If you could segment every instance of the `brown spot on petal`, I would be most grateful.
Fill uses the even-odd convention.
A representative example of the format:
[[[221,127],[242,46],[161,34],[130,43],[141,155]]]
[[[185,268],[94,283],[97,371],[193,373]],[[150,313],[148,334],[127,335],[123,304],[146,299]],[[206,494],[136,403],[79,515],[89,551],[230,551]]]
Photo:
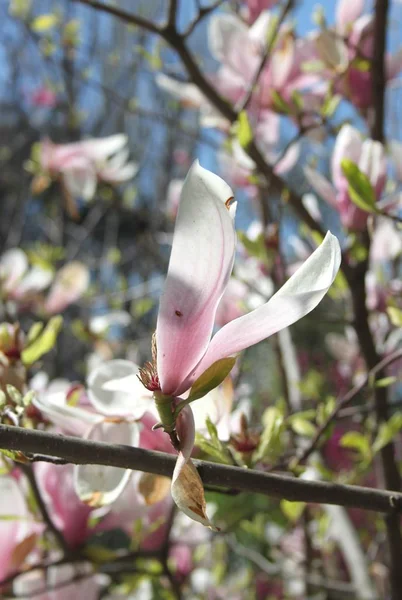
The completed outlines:
[[[234,200],[234,199],[233,195],[232,197],[228,198],[225,203],[226,208],[229,210],[231,205]]]
[[[183,316],[183,313],[181,311],[177,310],[175,312],[176,316],[181,317]]]
[[[107,423],[119,424],[125,422],[125,419],[124,419],[120,417],[115,417],[109,416],[111,417],[106,417],[104,418],[104,422]]]

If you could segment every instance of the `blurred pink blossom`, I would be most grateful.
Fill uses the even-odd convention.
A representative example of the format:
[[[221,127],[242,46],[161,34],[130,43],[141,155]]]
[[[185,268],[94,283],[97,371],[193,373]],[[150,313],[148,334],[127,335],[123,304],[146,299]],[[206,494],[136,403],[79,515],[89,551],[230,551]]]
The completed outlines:
[[[89,202],[94,196],[98,180],[113,184],[117,184],[128,180],[134,177],[138,169],[137,165],[132,162],[127,162],[129,154],[127,147],[127,136],[123,134],[117,134],[104,138],[92,139],[66,144],[54,144],[50,139],[44,139],[41,145],[40,160],[42,170],[53,178],[61,177],[69,193],[74,197],[81,197]]]
[[[317,171],[309,167],[305,167],[305,173],[308,180],[316,192],[334,208],[339,213],[342,224],[346,229],[358,231],[365,228],[369,214],[356,206],[350,198],[348,190],[348,183],[342,169],[342,159],[352,160],[370,180],[376,194],[377,200],[380,198],[385,186],[386,178],[386,169],[385,150],[381,143],[368,139],[363,141],[358,130],[350,125],[343,125],[337,137],[332,156],[331,166],[332,184]]]
[[[31,103],[35,106],[47,108],[52,108],[56,105],[57,101],[57,94],[52,90],[45,86],[43,86],[38,88],[31,94],[30,99]]]

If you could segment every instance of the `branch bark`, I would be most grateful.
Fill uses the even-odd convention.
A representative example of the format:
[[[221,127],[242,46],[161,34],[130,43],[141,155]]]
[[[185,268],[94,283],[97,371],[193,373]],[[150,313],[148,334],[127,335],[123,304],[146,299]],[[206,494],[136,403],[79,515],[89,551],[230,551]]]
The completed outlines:
[[[219,488],[227,488],[296,501],[303,501],[311,503],[325,503],[358,508],[393,514],[402,513],[402,494],[368,488],[324,482],[305,481],[294,477],[260,472],[255,470],[223,465],[205,461],[193,460],[204,483]],[[176,461],[176,456],[122,445],[114,445],[86,440],[74,437],[4,425],[0,425],[0,447],[10,450],[17,450],[27,453],[39,453],[60,458],[75,464],[97,464],[137,470],[171,477]]]

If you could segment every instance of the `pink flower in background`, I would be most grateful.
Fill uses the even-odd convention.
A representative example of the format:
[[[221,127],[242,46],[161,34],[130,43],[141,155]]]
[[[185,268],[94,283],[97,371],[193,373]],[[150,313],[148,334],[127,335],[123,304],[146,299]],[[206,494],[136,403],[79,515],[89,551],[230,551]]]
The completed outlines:
[[[45,139],[41,145],[40,161],[42,169],[53,178],[61,177],[69,193],[74,197],[81,197],[89,202],[94,196],[98,180],[114,184],[124,182],[133,178],[137,172],[138,168],[134,162],[127,162],[130,151],[126,148],[127,142],[127,136],[123,134],[117,134],[106,138],[92,139],[66,144],[54,144],[50,139]]]
[[[57,101],[57,94],[52,90],[45,86],[43,86],[38,88],[31,94],[30,99],[31,102],[34,106],[48,108],[52,108],[56,105]]]
[[[64,311],[66,307],[78,301],[87,290],[90,282],[90,274],[88,268],[82,263],[75,261],[66,264],[58,271],[49,292],[44,305],[45,311],[49,314],[56,314]]]
[[[255,21],[264,10],[269,9],[278,4],[279,0],[246,0],[247,10],[247,17],[249,22],[252,23]]]
[[[368,213],[357,207],[350,198],[348,190],[348,183],[342,169],[342,159],[352,160],[370,180],[376,194],[377,200],[381,197],[386,181],[386,162],[384,148],[381,143],[368,139],[363,141],[358,130],[350,125],[343,125],[337,137],[332,156],[331,166],[332,184],[317,171],[309,167],[305,167],[305,173],[308,180],[316,192],[332,206],[339,213],[342,224],[347,230],[361,230],[366,227]]]

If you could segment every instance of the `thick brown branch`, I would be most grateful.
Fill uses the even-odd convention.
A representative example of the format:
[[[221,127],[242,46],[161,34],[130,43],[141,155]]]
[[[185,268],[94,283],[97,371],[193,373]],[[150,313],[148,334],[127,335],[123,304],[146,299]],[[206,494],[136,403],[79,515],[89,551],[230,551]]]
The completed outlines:
[[[222,488],[227,488],[297,501],[332,504],[377,511],[392,514],[402,513],[402,494],[368,488],[324,482],[307,481],[288,476],[264,473],[259,471],[195,460],[194,462],[204,483]],[[73,437],[3,425],[0,425],[0,447],[30,453],[41,453],[59,457],[75,464],[96,464],[127,468],[171,477],[176,461],[176,456],[122,445],[114,445],[86,440]]]

